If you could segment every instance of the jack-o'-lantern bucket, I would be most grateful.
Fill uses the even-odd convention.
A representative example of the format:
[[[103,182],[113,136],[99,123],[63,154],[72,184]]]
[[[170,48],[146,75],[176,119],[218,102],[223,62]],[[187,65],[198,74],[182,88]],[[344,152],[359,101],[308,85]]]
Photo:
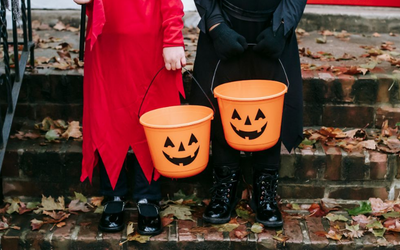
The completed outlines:
[[[179,105],[156,109],[143,114],[140,118],[140,122],[144,128],[154,166],[161,175],[172,178],[183,178],[193,176],[201,172],[206,168],[209,158],[211,121],[213,117],[213,110],[205,106],[187,105]]]
[[[260,151],[270,148],[276,144],[280,137],[284,97],[288,89],[286,85],[278,81],[264,80],[245,80],[226,83],[218,86],[214,90],[214,96],[217,98],[225,137],[229,145],[237,150],[246,151]]]

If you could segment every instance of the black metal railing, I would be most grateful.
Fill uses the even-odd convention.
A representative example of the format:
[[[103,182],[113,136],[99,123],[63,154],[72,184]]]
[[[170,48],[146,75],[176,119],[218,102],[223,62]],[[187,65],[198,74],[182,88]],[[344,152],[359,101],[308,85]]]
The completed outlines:
[[[84,48],[85,42],[86,18],[86,5],[82,5],[81,10],[81,14],[80,31],[80,35],[79,52],[79,60],[82,61],[84,60]]]
[[[0,112],[0,173],[1,170],[5,154],[7,143],[10,133],[11,127],[15,112],[16,106],[22,83],[26,66],[29,59],[31,67],[34,67],[34,43],[32,39],[31,10],[31,0],[22,0],[16,4],[15,0],[12,0],[11,10],[7,10],[8,0],[0,0],[1,5],[0,8],[0,36],[4,57],[4,72],[0,77],[0,85],[6,85],[1,87],[2,92],[5,88],[6,94],[4,95],[0,93],[0,98],[5,97],[6,108],[5,112]],[[11,11],[12,15],[12,41],[8,41],[7,19],[6,18],[7,11]],[[13,45],[13,54],[14,68],[11,72],[9,49],[9,45]],[[21,25],[22,33],[22,39],[18,40],[18,26]],[[0,190],[0,195],[2,195],[2,190]],[[19,50],[22,45],[22,51]],[[0,103],[4,103],[2,99]]]

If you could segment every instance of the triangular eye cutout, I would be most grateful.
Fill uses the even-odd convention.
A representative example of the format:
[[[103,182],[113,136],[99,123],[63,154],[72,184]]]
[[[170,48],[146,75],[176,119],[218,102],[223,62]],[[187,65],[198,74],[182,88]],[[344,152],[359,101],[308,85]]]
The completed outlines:
[[[265,119],[265,116],[263,112],[259,109],[255,118],[255,120],[259,120],[261,117],[261,119]]]
[[[172,147],[174,147],[174,145],[172,141],[171,141],[169,137],[167,137],[167,138],[164,145],[165,148],[169,146]]]
[[[188,145],[190,146],[191,145],[194,143],[197,143],[198,141],[196,137],[192,134],[191,135],[190,140]]]
[[[232,115],[232,120],[235,119],[241,120],[241,118],[236,110],[237,109],[235,109]]]

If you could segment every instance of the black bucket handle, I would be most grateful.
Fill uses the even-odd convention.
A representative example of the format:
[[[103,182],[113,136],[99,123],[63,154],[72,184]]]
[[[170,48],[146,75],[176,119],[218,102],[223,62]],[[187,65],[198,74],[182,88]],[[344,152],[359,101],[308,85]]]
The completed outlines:
[[[214,83],[217,71],[221,62],[221,60],[218,60],[218,61],[214,70],[214,71],[211,84],[210,90],[213,95],[214,93],[213,91],[214,87]],[[290,84],[290,83],[285,69],[283,64],[279,58],[276,60],[278,60],[280,64],[286,79],[287,83],[287,86],[289,90]],[[254,46],[257,44],[253,43],[248,43],[249,46]]]
[[[162,66],[157,72],[151,81],[146,91],[139,108],[138,113],[138,117],[140,120],[140,113],[142,106],[150,88],[152,85],[154,81],[160,72],[164,69],[165,69],[165,66]],[[205,96],[211,105],[212,108],[215,114],[216,110],[212,102],[207,95],[199,83],[194,77],[192,73],[190,73],[190,71],[184,67],[181,68],[183,69],[191,76],[194,81],[198,86]]]

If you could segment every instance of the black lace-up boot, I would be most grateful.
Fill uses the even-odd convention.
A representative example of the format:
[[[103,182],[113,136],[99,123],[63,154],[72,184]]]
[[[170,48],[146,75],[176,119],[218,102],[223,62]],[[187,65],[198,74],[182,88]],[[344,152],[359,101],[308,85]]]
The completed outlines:
[[[276,170],[270,170],[272,171],[265,170],[267,171],[255,171],[254,178],[254,197],[256,204],[256,220],[262,224],[267,227],[279,227],[283,225],[282,216],[276,201],[276,195],[278,183],[278,174]]]
[[[211,190],[212,196],[210,203],[206,209],[203,215],[204,221],[215,224],[221,224],[229,222],[231,217],[231,213],[235,206],[237,202],[236,193],[237,185],[239,178],[239,171],[237,169],[233,170],[227,166],[221,167],[223,168],[214,169],[214,173],[213,176],[214,182],[213,186]]]

